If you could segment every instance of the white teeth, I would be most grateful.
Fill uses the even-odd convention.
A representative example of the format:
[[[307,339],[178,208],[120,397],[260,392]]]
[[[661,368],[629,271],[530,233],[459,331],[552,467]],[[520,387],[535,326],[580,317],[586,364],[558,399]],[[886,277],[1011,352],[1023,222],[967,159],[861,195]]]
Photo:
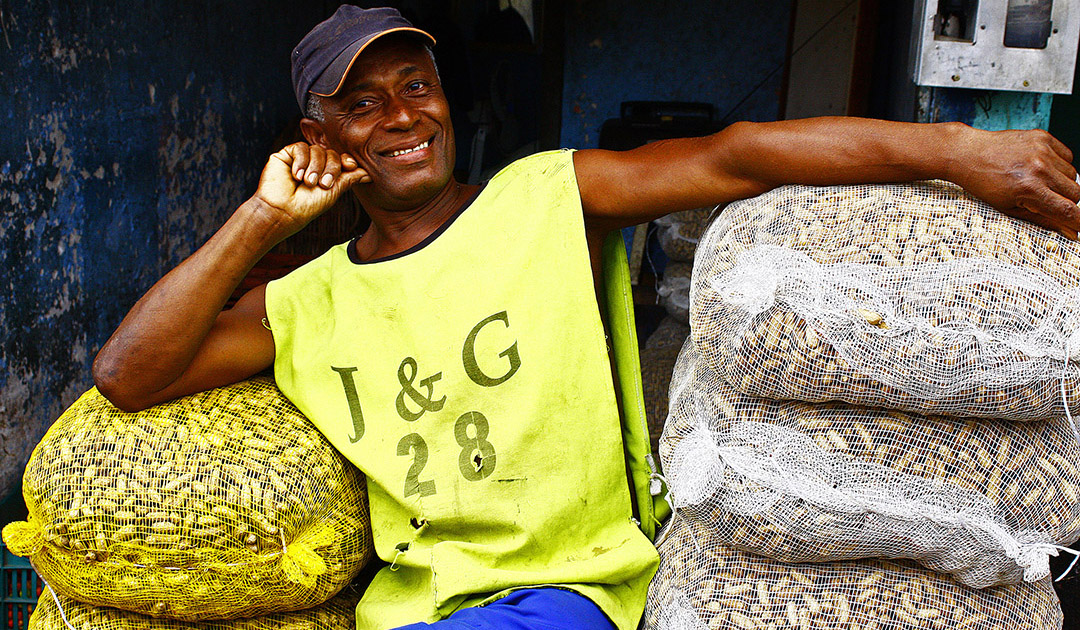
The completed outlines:
[[[408,149],[395,151],[390,154],[390,157],[395,157],[407,154],[426,148],[430,145],[430,141],[426,141],[415,147]]]

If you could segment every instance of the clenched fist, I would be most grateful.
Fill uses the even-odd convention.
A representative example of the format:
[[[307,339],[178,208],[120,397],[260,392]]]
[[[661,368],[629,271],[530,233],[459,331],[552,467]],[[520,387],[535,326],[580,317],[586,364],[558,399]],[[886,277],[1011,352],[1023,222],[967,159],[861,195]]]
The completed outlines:
[[[331,207],[343,193],[355,184],[371,182],[371,176],[361,168],[352,157],[320,146],[296,142],[271,155],[262,172],[255,198],[277,215],[273,219],[289,234],[294,233]]]

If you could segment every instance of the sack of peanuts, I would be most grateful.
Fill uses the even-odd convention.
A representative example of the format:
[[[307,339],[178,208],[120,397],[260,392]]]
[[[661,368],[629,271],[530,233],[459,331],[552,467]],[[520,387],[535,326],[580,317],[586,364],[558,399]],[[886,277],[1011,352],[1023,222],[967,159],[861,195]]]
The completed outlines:
[[[732,630],[784,628],[823,628],[875,630],[933,630],[950,629],[983,630],[1060,630],[1063,620],[1060,604],[1049,580],[981,590],[958,584],[946,577],[910,563],[873,560],[815,564],[786,564],[722,546],[709,538],[709,532],[675,516],[658,535],[660,566],[648,593],[643,626],[647,630]]]
[[[702,208],[669,214],[653,221],[657,228],[657,237],[662,250],[671,261],[690,262],[694,259],[694,253],[712,215],[713,208]]]
[[[151,617],[113,608],[93,606],[59,595],[55,597],[47,590],[41,595],[28,624],[28,630],[354,630],[356,626],[355,609],[362,594],[361,590],[350,585],[326,602],[307,610],[273,613],[260,617],[224,620],[186,621]]]
[[[311,607],[322,603],[350,582],[373,554],[365,485],[361,473],[344,459],[268,378],[259,378],[183,398],[136,413],[121,412],[92,388],[59,417],[33,452],[23,477],[23,495],[30,514],[28,521],[8,524],[2,534],[11,552],[29,557],[37,572],[58,594],[97,606],[111,606],[150,616],[186,620],[205,620],[250,617]]]
[[[702,355],[724,379],[746,393],[770,398],[815,401],[842,400],[855,404],[937,414],[1032,421],[1063,414],[1066,396],[1071,413],[1080,412],[1080,366],[1080,245],[1034,225],[1005,216],[951,184],[935,181],[910,184],[827,187],[785,186],[755,198],[730,204],[708,230],[697,251],[692,289],[691,326]]]
[[[772,400],[746,395],[725,383],[699,355],[691,339],[680,356],[672,380],[670,411],[659,450],[674,507],[681,517],[708,530],[713,541],[786,562],[816,562],[865,558],[907,558],[977,588],[1042,579],[1049,574],[1049,557],[1080,537],[1080,448],[1075,427],[1066,418],[1020,423],[1006,421],[929,416],[836,403],[824,404]]]
[[[657,286],[657,293],[660,303],[665,309],[670,317],[685,324],[689,323],[689,299],[692,269],[690,263],[668,262],[662,277]]]
[[[669,403],[668,396],[673,370],[681,349],[690,331],[687,325],[670,317],[665,317],[654,332],[650,335],[640,353],[643,396],[652,453],[658,453],[659,438],[662,434],[667,416]]]

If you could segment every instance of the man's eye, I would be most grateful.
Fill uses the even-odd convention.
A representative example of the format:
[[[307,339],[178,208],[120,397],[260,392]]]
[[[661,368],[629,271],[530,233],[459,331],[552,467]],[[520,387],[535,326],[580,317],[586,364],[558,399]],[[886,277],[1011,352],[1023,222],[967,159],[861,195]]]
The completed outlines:
[[[408,86],[408,91],[416,91],[424,89],[428,85],[422,81],[412,81]]]

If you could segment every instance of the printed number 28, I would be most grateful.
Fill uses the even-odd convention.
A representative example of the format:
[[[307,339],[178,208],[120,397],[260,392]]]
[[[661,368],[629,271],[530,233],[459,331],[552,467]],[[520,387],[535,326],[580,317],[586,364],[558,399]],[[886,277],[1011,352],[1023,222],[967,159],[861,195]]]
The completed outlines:
[[[426,465],[428,458],[428,446],[419,434],[414,433],[404,436],[397,445],[397,456],[407,456],[412,452],[414,456],[413,464],[409,468],[404,485],[404,498],[418,493],[422,497],[433,495],[436,491],[434,480],[419,480],[419,476]]]
[[[484,479],[494,472],[496,464],[496,453],[493,445],[487,439],[489,432],[489,423],[485,416],[477,411],[470,411],[460,416],[455,425],[455,437],[458,445],[462,447],[459,456],[459,469],[464,478],[469,481],[478,481]],[[474,429],[475,436],[469,436],[469,427]]]

